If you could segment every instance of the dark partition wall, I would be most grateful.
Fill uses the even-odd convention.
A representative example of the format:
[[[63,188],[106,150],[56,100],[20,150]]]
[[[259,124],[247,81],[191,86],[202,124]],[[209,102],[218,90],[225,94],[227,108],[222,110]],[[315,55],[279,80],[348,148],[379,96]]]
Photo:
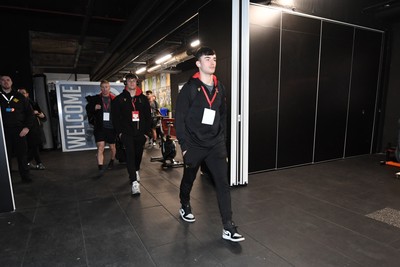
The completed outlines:
[[[356,29],[355,33],[353,63],[352,78],[351,83],[349,112],[348,127],[346,145],[346,156],[351,156],[370,153],[371,145],[373,137],[373,126],[375,113],[376,95],[378,86],[380,65],[380,55],[382,44],[382,33],[361,29]]]
[[[250,8],[250,58],[249,89],[250,93],[249,108],[249,172],[255,172],[304,164],[369,153],[373,136],[373,128],[376,106],[376,96],[378,87],[381,53],[382,32],[318,18],[283,12],[275,10],[253,4]]]
[[[276,166],[276,145],[278,97],[279,63],[280,39],[280,33],[281,13],[274,10],[264,10],[250,18],[250,62],[254,62],[250,66],[249,74],[250,88],[249,96],[251,107],[249,117],[249,128],[254,130],[249,132],[249,152],[251,159],[248,164],[250,172],[262,169],[274,169]]]
[[[315,162],[338,158],[342,158],[344,153],[346,130],[348,101],[349,93],[352,55],[354,28],[335,23],[327,22],[323,22],[322,30],[321,49],[320,70],[318,96],[318,108],[316,129],[315,152],[314,160]]]
[[[280,90],[279,109],[278,136],[278,160],[277,164],[278,168],[312,162],[315,118],[315,106],[317,89],[318,67],[320,32],[320,21],[314,19],[283,13],[282,22],[282,40]]]
[[[3,123],[0,109],[0,213],[5,212],[9,212],[15,210],[15,205],[13,197],[13,193],[11,181],[11,176],[8,164],[4,132],[3,131]]]

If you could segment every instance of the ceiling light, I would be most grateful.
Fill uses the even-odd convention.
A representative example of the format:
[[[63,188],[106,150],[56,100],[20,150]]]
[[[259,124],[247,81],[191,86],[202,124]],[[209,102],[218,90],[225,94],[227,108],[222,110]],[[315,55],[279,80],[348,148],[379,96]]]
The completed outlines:
[[[292,9],[293,11],[295,10],[294,1],[292,0],[272,0],[271,3],[271,5],[280,7]]]
[[[121,81],[119,80],[117,80],[116,83],[121,83]]]
[[[156,65],[152,67],[147,70],[149,72],[151,72],[160,68],[161,68],[161,65]]]
[[[198,47],[196,46],[200,45],[200,40],[196,40],[192,42],[191,42],[190,46],[193,47]]]
[[[173,56],[170,54],[168,54],[160,58],[155,61],[156,64],[160,64],[171,58]]]
[[[135,72],[136,74],[140,74],[146,71],[146,67],[143,67],[139,69]]]
[[[281,5],[288,7],[293,7],[294,5],[293,0],[282,0],[280,1]]]

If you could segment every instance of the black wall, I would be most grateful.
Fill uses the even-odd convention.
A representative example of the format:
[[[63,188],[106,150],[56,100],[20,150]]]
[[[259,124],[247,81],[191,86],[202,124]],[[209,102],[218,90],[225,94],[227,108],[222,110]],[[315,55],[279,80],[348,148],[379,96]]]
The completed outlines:
[[[292,14],[257,6],[250,6],[250,89],[249,172],[255,172],[265,170],[292,166],[370,153],[373,141],[374,125],[376,120],[377,102],[381,64],[382,32],[340,23]]]
[[[352,56],[354,29],[344,25],[334,23],[324,22],[323,24],[321,46],[321,63],[319,79],[318,102],[318,111],[316,128],[315,153],[315,161],[321,161],[330,159],[341,158],[344,154],[344,146],[346,134],[347,112]],[[330,139],[330,143],[325,141]]]
[[[249,155],[263,155],[258,157],[253,157],[249,165],[250,169],[262,169],[268,166],[267,168],[275,168],[276,160],[277,119],[278,105],[279,66],[280,28],[280,15],[276,12],[266,10],[267,12],[259,24],[251,24],[250,29],[251,33],[250,38],[250,51],[257,51],[257,53],[250,52],[250,62],[252,62],[249,71],[249,86],[251,89],[249,93],[249,98],[252,106],[249,111],[249,129],[254,129],[251,134],[251,138],[249,138]],[[257,100],[262,98],[262,102]]]
[[[398,23],[393,25],[387,36],[388,42],[388,49],[387,53],[390,58],[390,62],[387,64],[388,68],[387,72],[390,78],[387,82],[388,90],[386,95],[384,95],[383,102],[385,107],[382,111],[384,118],[384,127],[382,131],[382,148],[386,148],[387,144],[393,145],[397,144],[398,140],[398,134],[400,130],[399,124],[400,114],[400,107],[399,103],[400,97],[400,77],[399,73],[400,65],[400,23]]]
[[[312,161],[313,151],[313,143],[315,112],[315,105],[317,90],[319,46],[319,39],[320,21],[314,19],[287,14],[283,14],[282,19],[281,62],[280,70],[281,74],[280,81],[280,97],[278,101],[279,106],[278,139],[278,154],[277,167],[284,167],[306,163]],[[249,51],[252,53],[257,53],[257,51]],[[252,104],[250,101],[250,109]]]
[[[3,134],[3,130],[1,128],[3,128],[3,124],[1,116],[0,117],[0,212],[8,212],[14,210],[13,195],[11,184],[11,179],[10,172],[7,160],[6,148]]]

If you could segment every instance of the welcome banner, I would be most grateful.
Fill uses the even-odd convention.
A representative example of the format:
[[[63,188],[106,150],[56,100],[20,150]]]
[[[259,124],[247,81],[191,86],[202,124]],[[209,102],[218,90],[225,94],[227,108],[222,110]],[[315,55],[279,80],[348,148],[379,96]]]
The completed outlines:
[[[86,96],[100,94],[100,82],[85,82],[57,81],[56,84],[57,104],[60,126],[62,148],[62,152],[79,151],[92,149],[96,149],[96,146],[93,134],[93,127],[88,122],[85,107],[87,103]],[[124,88],[124,84],[120,83],[110,83],[111,91],[114,95],[118,95]]]

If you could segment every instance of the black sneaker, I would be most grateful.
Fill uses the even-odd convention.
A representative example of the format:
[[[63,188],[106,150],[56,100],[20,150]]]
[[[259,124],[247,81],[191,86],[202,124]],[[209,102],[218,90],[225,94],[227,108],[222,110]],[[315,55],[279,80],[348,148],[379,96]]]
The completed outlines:
[[[182,219],[187,222],[195,222],[195,218],[191,211],[191,207],[190,204],[186,204],[188,205],[182,205],[180,209],[179,208],[179,212],[180,214]]]
[[[41,163],[40,163],[36,165],[36,169],[39,170],[45,170],[45,166]]]
[[[237,242],[244,241],[245,239],[242,235],[237,232],[237,227],[233,222],[229,222],[224,228],[222,232],[222,238],[233,242]]]

